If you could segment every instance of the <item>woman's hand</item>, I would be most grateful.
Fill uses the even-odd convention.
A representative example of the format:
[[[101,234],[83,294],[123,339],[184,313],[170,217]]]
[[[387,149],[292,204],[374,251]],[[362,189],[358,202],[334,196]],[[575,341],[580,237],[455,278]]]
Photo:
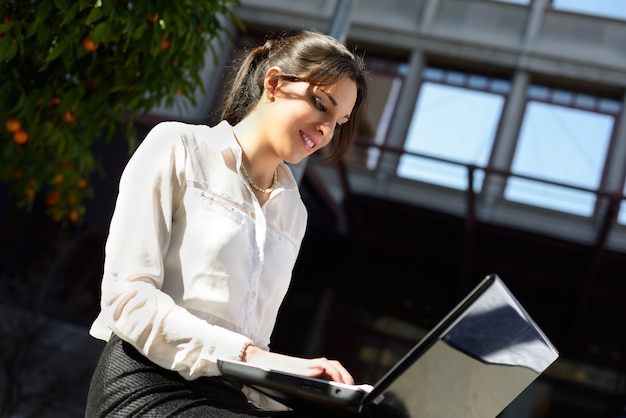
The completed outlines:
[[[354,379],[346,369],[337,361],[324,358],[305,359],[271,352],[263,350],[255,346],[248,346],[242,357],[242,360],[254,365],[265,368],[279,370],[295,374],[326,379],[337,382],[349,384],[354,384]]]

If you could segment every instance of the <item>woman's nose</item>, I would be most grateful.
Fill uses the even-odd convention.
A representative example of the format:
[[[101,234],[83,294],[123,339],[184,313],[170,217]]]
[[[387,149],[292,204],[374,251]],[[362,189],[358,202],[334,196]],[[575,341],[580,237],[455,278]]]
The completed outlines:
[[[325,122],[321,122],[318,126],[318,132],[324,141],[324,143],[328,142],[332,139],[334,132],[334,130],[330,121],[323,121]]]

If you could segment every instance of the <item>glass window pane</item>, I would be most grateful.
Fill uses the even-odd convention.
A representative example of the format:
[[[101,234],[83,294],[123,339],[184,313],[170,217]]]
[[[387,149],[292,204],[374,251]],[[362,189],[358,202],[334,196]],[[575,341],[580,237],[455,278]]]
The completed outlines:
[[[605,158],[615,119],[612,116],[545,103],[530,101],[527,106],[512,166],[512,173],[535,177],[568,185],[591,189],[598,189],[600,182]],[[505,195],[507,199],[518,201],[587,216],[593,214],[594,200],[590,193],[553,185],[539,185],[535,182],[521,179],[511,179],[507,185]],[[528,183],[536,183],[531,188]]]
[[[575,105],[578,107],[592,109],[596,106],[596,98],[593,96],[588,95],[584,94],[578,94],[576,97],[575,101]]]
[[[459,72],[451,71],[447,73],[446,81],[451,84],[462,85],[465,83],[465,74]]]
[[[622,0],[552,0],[552,6],[557,9],[579,13],[602,16],[606,17],[622,19],[626,19],[626,1]]]
[[[495,79],[493,81],[492,79],[491,87],[492,91],[503,94],[507,94],[510,92],[511,86],[511,82],[507,80]]]
[[[508,182],[505,197],[509,200],[546,208],[558,211],[571,213],[583,216],[592,216],[595,203],[595,193],[581,191],[525,179],[512,177]]]
[[[504,102],[504,96],[484,92],[426,82],[422,86],[405,145],[405,150],[464,164],[470,163],[484,167],[488,161]],[[404,177],[462,189],[467,187],[467,171],[464,167],[436,161],[426,163],[421,159],[408,155],[403,155],[398,166],[398,175]]]
[[[568,91],[559,90],[555,90],[553,91],[552,100],[556,103],[567,105],[569,105],[573,103],[573,95],[572,93]]]
[[[377,145],[383,145],[389,127],[404,80],[403,76],[406,72],[406,63],[375,57],[366,57],[366,64],[370,70],[369,77],[369,99],[364,120],[359,127],[358,138],[360,143],[366,143]],[[375,171],[381,154],[380,148],[359,146],[353,148],[346,157],[348,163],[364,167]]]
[[[626,200],[622,200],[619,206],[619,210],[617,216],[617,222],[621,224],[626,224]],[[622,195],[626,195],[626,183],[622,191]]]
[[[470,75],[468,84],[471,88],[479,90],[483,90],[487,88],[489,84],[489,80],[487,77],[478,75]]]
[[[423,70],[423,77],[425,80],[434,81],[443,81],[444,79],[444,72],[442,69],[430,67],[428,67]]]
[[[618,114],[620,113],[621,109],[621,104],[619,101],[607,99],[602,99],[599,101],[599,105],[598,110],[609,113]]]
[[[398,171],[403,173],[401,177],[425,180],[430,183],[461,190],[467,190],[469,186],[469,171],[465,165],[444,162],[428,158],[411,155],[403,155],[399,164]],[[479,193],[484,177],[484,171],[478,168],[474,173],[473,183],[475,192]]]
[[[550,95],[550,89],[547,89],[549,88],[542,86],[532,85],[528,88],[528,92],[527,94],[529,99],[546,100],[548,100]]]
[[[529,5],[531,1],[532,0],[492,0],[502,2],[520,4]]]

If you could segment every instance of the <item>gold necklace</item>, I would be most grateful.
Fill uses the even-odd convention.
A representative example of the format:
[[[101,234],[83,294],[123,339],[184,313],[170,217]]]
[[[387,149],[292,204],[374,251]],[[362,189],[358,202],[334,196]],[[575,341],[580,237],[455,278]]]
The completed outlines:
[[[259,186],[253,181],[243,163],[241,165],[242,171],[248,182],[252,188],[262,193],[271,193],[277,186],[277,178],[278,176],[276,168],[273,174],[273,180],[271,186],[268,188],[263,188]]]

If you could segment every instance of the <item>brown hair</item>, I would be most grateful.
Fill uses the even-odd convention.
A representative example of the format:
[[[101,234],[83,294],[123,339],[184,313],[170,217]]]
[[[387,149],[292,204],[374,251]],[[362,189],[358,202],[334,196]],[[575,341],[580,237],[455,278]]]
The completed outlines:
[[[286,35],[268,40],[262,45],[251,49],[240,61],[239,68],[226,93],[221,117],[232,125],[237,124],[249,113],[261,98],[264,88],[264,80],[267,70],[273,66],[278,66],[283,71],[275,75],[278,79],[289,82],[304,81],[316,86],[326,86],[334,84],[347,77],[355,82],[357,87],[357,98],[350,119],[336,133],[330,145],[329,161],[336,162],[348,151],[354,141],[358,127],[363,117],[364,107],[367,95],[366,73],[362,58],[352,53],[339,41],[327,35],[314,31],[306,30],[293,35]]]

